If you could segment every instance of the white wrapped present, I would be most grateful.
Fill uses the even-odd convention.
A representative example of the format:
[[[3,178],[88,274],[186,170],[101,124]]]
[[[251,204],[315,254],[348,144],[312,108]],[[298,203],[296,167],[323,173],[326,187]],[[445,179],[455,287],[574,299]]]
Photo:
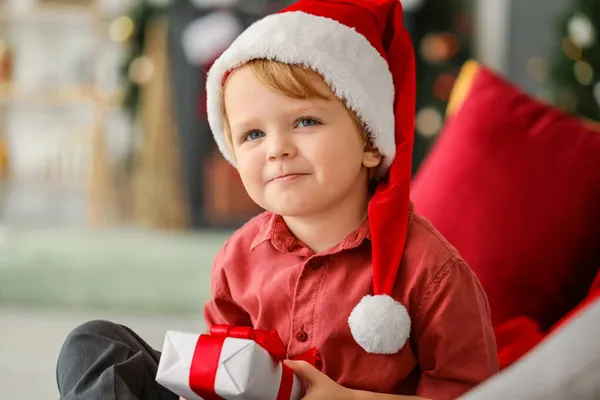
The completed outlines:
[[[215,399],[240,400],[299,400],[303,394],[302,384],[289,368],[282,364],[285,354],[285,348],[275,331],[256,330],[246,327],[234,327],[218,325],[211,329],[211,335],[202,335],[173,331],[167,332],[157,372],[156,381],[171,391],[187,400],[211,400]],[[317,352],[312,349],[310,355],[300,357],[316,365],[320,366]]]

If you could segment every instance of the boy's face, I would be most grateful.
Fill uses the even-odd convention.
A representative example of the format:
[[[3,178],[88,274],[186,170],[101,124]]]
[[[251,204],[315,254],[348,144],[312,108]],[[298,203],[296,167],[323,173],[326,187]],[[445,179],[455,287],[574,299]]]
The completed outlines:
[[[342,102],[336,98],[318,74],[310,74],[311,83],[330,99],[295,99],[273,91],[259,82],[249,67],[241,67],[230,76],[226,85],[224,98],[238,170],[248,194],[258,205],[272,212],[289,217],[308,217],[331,211],[351,201],[363,202],[367,195],[367,168],[381,162],[377,153],[365,151],[365,144],[358,128]]]

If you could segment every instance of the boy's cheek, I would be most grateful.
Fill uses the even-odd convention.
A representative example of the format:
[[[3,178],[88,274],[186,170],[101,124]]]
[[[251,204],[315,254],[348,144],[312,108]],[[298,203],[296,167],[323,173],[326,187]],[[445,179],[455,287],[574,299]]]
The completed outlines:
[[[243,164],[238,164],[238,174],[241,180],[245,187],[249,189],[256,186],[263,185],[262,171],[258,170],[256,167],[252,168],[247,166]]]

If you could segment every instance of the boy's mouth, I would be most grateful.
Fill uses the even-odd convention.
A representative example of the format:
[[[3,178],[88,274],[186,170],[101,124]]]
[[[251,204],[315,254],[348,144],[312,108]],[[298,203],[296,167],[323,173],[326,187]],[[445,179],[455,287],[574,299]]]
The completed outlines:
[[[279,175],[270,179],[268,182],[278,181],[287,182],[295,180],[303,176],[309,175],[308,174],[302,173],[288,173],[290,174],[285,174]]]

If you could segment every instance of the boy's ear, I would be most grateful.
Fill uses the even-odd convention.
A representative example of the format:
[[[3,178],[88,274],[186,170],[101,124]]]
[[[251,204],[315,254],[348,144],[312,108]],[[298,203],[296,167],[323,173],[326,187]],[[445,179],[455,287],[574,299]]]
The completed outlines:
[[[369,168],[373,168],[379,166],[382,160],[382,157],[378,150],[365,150],[363,153],[363,158],[362,163],[364,167]]]

